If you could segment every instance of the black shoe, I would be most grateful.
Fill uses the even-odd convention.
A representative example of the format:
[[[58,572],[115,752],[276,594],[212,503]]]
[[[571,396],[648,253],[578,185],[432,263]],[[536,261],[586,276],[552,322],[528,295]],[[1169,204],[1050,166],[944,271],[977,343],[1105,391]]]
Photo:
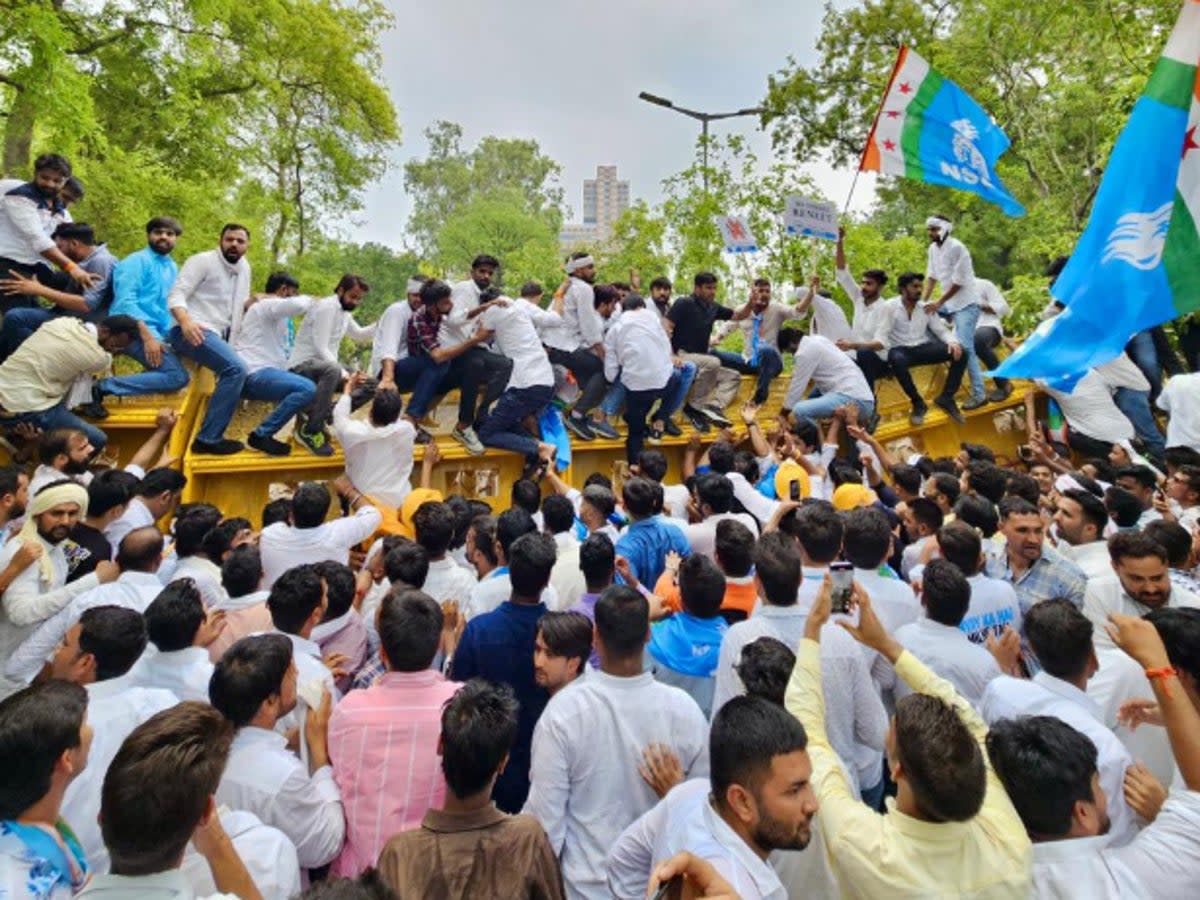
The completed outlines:
[[[711,425],[708,419],[703,413],[691,406],[684,406],[683,413],[697,432],[706,433],[711,430]]]
[[[586,417],[571,415],[567,415],[564,420],[565,428],[581,440],[586,441],[591,441],[595,439],[595,435]]]
[[[620,438],[619,432],[606,420],[599,421],[593,420],[588,425],[595,435],[612,440],[616,440]]]
[[[923,406],[919,407],[914,407],[912,412],[910,415],[910,424],[915,427],[919,427],[923,425],[928,411],[927,407]]]
[[[271,456],[283,457],[291,454],[291,446],[270,436],[261,436],[253,431],[248,437],[246,442],[249,447]]]
[[[990,402],[986,396],[982,396],[980,397],[971,399],[962,405],[961,409],[964,411],[970,411],[981,408]]]
[[[959,424],[964,424],[966,420],[956,403],[953,397],[940,396],[934,399],[934,404],[944,411],[951,418]]]
[[[712,407],[706,407],[703,412],[709,422],[721,428],[727,428],[732,426],[732,421],[727,418],[721,410],[714,406]]]
[[[646,442],[655,446],[660,445],[663,439],[664,431],[661,426],[661,422],[655,422],[649,429],[646,434]]]
[[[224,438],[216,442],[205,442],[198,439],[191,444],[191,451],[196,454],[215,455],[221,455],[225,456],[235,454],[243,450],[244,446],[242,442],[230,439]]]
[[[865,427],[868,433],[874,434],[881,420],[881,418],[878,412],[873,412],[868,419]]]
[[[295,432],[295,438],[312,453],[317,456],[324,457],[332,456],[334,452],[333,448],[324,432],[320,431],[313,433],[302,429]]]
[[[91,398],[90,402],[77,408],[78,414],[91,419],[104,419],[108,418],[110,414],[104,405],[103,400],[103,396],[98,385],[93,385],[91,389]]]
[[[1013,392],[1013,388],[1010,382],[1002,386],[997,386],[992,392],[987,395],[988,402],[993,403],[1000,403],[1005,401]]]
[[[663,431],[667,435],[678,437],[682,436],[682,431],[678,425],[670,418],[662,419]]]
[[[418,426],[416,429],[415,444],[422,445],[427,445],[433,441],[433,436],[430,432],[423,428]]]

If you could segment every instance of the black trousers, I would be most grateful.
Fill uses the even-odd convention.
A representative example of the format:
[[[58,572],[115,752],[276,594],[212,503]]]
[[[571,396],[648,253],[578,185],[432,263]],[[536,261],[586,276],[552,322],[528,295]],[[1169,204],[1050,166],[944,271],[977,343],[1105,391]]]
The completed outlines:
[[[952,359],[948,345],[938,340],[931,340],[919,345],[908,347],[893,347],[888,352],[888,366],[915,408],[919,409],[928,407],[925,399],[920,396],[911,377],[910,370],[913,366],[950,362],[949,373],[941,396],[952,398],[960,387],[967,364],[966,354],[962,352],[957,360]]]
[[[627,461],[631,464],[636,464],[642,450],[646,433],[646,419],[654,403],[664,396],[670,385],[669,381],[667,386],[659,389],[638,391],[627,390],[626,395],[624,418],[628,428],[626,443]]]
[[[569,352],[547,347],[547,355],[552,364],[565,367],[573,374],[581,390],[581,394],[574,407],[574,412],[582,415],[587,413],[603,401],[607,388],[607,384],[604,375],[604,364],[602,359],[590,350],[582,348]]]
[[[460,423],[473,427],[476,421],[476,407],[480,385],[487,385],[481,411],[486,411],[505,390],[512,370],[512,360],[502,355],[476,346],[452,360],[449,371],[438,388],[438,393],[442,394],[456,387],[461,391],[458,418]]]
[[[31,265],[18,262],[9,258],[0,257],[0,277],[5,278],[10,277],[10,272],[14,272],[21,276],[35,279],[44,284],[52,285],[59,289],[66,289],[53,280],[54,271],[48,266],[41,263]],[[37,296],[20,294],[18,295],[0,295],[0,313],[5,313],[13,309],[22,308],[34,308],[39,305]]]
[[[1000,362],[995,352],[1002,340],[1002,335],[998,329],[992,326],[983,326],[976,329],[974,341],[976,354],[987,370],[993,370],[999,366]],[[1007,379],[997,378],[993,380],[998,387],[1003,388],[1009,383]]]

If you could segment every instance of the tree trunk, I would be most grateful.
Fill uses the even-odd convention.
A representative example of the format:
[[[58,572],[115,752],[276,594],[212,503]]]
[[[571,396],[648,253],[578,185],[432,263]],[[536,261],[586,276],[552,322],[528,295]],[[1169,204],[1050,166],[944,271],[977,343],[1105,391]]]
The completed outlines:
[[[6,174],[16,177],[27,177],[31,156],[33,132],[37,114],[36,104],[30,99],[27,91],[16,89],[13,103],[6,120],[0,169]]]

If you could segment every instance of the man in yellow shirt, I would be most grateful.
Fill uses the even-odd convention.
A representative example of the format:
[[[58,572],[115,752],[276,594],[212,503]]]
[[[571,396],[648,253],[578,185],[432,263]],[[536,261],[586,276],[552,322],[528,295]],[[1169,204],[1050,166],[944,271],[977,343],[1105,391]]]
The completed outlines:
[[[819,650],[820,629],[830,616],[830,585],[828,577],[808,621],[784,704],[803,723],[809,736],[808,751],[813,769],[812,782],[822,809],[816,818],[844,897],[866,898],[933,897],[1026,898],[1030,888],[1031,845],[1021,821],[983,751],[987,726],[948,682],[936,676],[883,630],[866,594],[854,586],[859,625],[842,624],[862,644],[886,657],[914,693],[898,702],[886,742],[888,765],[899,792],[883,816],[861,802],[826,736]]]

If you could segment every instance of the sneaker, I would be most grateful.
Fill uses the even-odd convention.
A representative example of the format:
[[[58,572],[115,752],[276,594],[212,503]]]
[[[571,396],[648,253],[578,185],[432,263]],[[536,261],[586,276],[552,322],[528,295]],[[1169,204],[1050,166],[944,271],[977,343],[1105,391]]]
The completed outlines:
[[[215,455],[230,455],[238,453],[244,449],[243,442],[224,438],[216,442],[207,442],[196,439],[191,446],[191,451],[196,454]]]
[[[686,406],[682,409],[684,414],[697,432],[706,433],[711,430],[711,425],[706,415],[694,407]]]
[[[455,427],[451,433],[451,437],[460,442],[470,455],[480,455],[484,453],[485,449],[478,437],[474,429],[470,427],[462,428]]]
[[[940,396],[934,399],[934,404],[944,411],[953,420],[960,424],[964,424],[966,420],[956,403],[953,397]]]
[[[433,435],[424,428],[419,426],[416,428],[415,443],[419,445],[425,445],[431,443],[433,440]]]
[[[584,417],[571,414],[564,417],[564,423],[567,430],[580,439],[584,441],[590,441],[595,439],[595,434],[588,419]]]
[[[970,399],[962,405],[961,409],[964,411],[970,411],[981,408],[989,403],[989,401],[986,396],[978,396],[980,397]]]
[[[619,439],[620,435],[618,431],[606,420],[597,421],[593,419],[589,424],[591,429],[594,434],[610,440],[614,440]]]
[[[91,399],[89,403],[79,406],[76,411],[82,416],[93,419],[104,419],[108,418],[110,414],[104,405],[103,400],[103,396],[98,385],[93,385],[91,389]]]
[[[992,392],[987,395],[988,402],[993,403],[1003,403],[1013,392],[1013,388],[1010,382],[1001,387],[997,386]]]
[[[256,432],[252,432],[248,437],[246,442],[249,447],[271,456],[285,457],[291,453],[291,446],[270,436],[260,435]]]
[[[732,421],[725,416],[722,411],[713,406],[703,408],[703,413],[710,422],[718,427],[725,428],[732,426]]]
[[[909,418],[911,426],[918,427],[923,425],[928,411],[927,407],[923,406],[918,408],[914,408]]]
[[[661,426],[661,423],[655,423],[646,434],[646,442],[656,446],[661,444],[663,440],[664,430]]]
[[[678,425],[672,419],[668,418],[662,420],[662,429],[665,434],[675,437],[679,437],[682,436],[682,431]]]
[[[313,433],[301,428],[295,432],[295,438],[312,453],[320,457],[328,457],[333,455],[333,449],[323,431]]]

